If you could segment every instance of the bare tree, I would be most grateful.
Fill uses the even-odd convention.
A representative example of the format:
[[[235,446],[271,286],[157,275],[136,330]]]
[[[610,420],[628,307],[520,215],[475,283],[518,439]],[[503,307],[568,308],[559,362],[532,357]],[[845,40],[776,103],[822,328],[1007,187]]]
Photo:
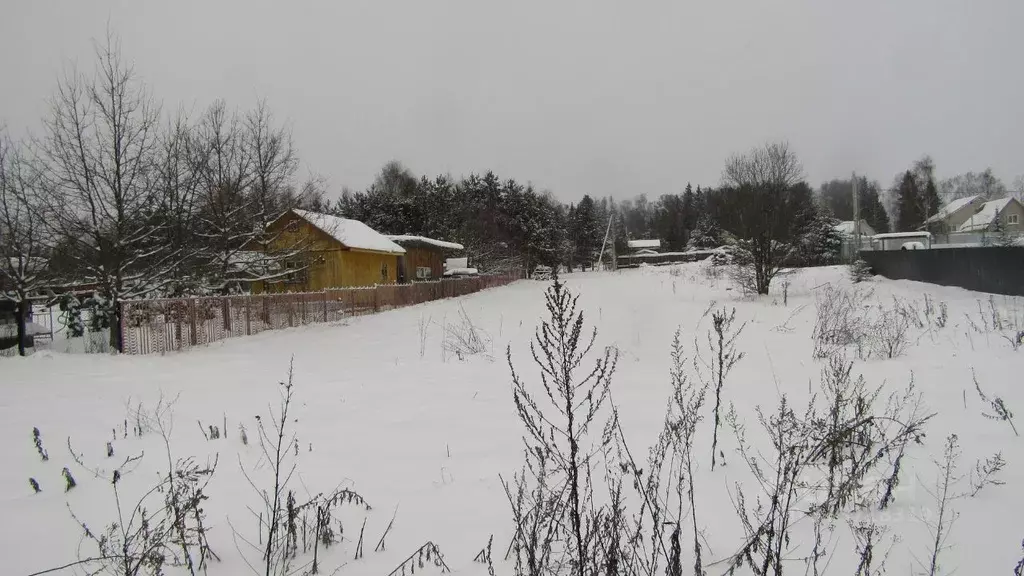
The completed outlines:
[[[31,298],[45,287],[48,277],[46,235],[43,225],[43,205],[39,198],[38,175],[27,159],[21,148],[17,147],[4,133],[0,132],[0,299],[14,302],[17,307],[17,338],[19,355],[24,355],[27,347],[27,334],[26,325],[31,309]]]
[[[194,138],[188,117],[180,111],[168,124],[160,140],[155,169],[160,191],[159,197],[158,218],[164,227],[163,236],[169,248],[181,256],[175,261],[178,265],[172,274],[175,283],[170,292],[179,294],[193,291],[198,281],[196,275],[199,262],[196,256],[202,248],[196,240],[198,214],[201,199],[199,195],[200,175],[190,157]]]
[[[111,307],[110,344],[120,351],[121,339],[119,304],[122,300],[141,297],[163,288],[170,280],[176,254],[162,239],[163,226],[155,216],[162,191],[154,168],[160,142],[159,133],[160,108],[132,68],[122,57],[118,38],[109,31],[104,44],[96,46],[97,68],[92,76],[70,71],[60,82],[51,102],[51,110],[41,144],[49,203],[53,211],[54,232],[72,245],[68,253],[77,282],[96,283]]]
[[[802,182],[803,170],[796,156],[786,143],[778,142],[758,147],[743,155],[735,155],[727,161],[722,177],[725,188],[722,192],[730,213],[723,219],[722,226],[739,237],[739,252],[736,263],[740,269],[747,272],[742,276],[749,288],[759,294],[767,294],[771,282],[779,272],[790,251],[789,241],[798,208],[793,201],[793,191]]]
[[[290,190],[292,181],[298,165],[298,159],[293,148],[291,132],[286,128],[275,126],[273,116],[265,100],[260,100],[255,109],[245,117],[244,128],[252,162],[254,203],[255,213],[262,216],[268,221],[293,206],[288,205],[286,191]]]
[[[225,292],[228,288],[226,280],[238,253],[244,249],[246,242],[253,238],[262,223],[251,218],[253,210],[252,198],[249,192],[253,179],[253,159],[247,143],[247,135],[239,115],[228,110],[225,101],[217,100],[201,117],[195,130],[190,151],[193,169],[198,175],[202,205],[200,210],[199,235],[205,245],[204,258],[207,262],[206,273],[207,288]]]

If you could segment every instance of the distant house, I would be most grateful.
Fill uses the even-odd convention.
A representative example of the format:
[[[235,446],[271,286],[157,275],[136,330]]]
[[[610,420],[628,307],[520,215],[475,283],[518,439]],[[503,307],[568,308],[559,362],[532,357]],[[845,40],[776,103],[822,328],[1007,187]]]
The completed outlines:
[[[360,221],[296,209],[287,212],[269,224],[266,229],[270,239],[265,250],[269,259],[279,262],[279,271],[253,283],[253,293],[314,291],[337,287],[367,286],[395,283],[398,277],[399,260],[407,251],[399,245]]]
[[[854,221],[840,221],[834,228],[842,238],[842,242],[840,246],[840,257],[842,261],[847,262],[851,261],[856,258],[858,251],[871,248],[871,238],[877,233],[865,220],[861,220],[860,225],[860,245],[857,246]]]
[[[1024,205],[1013,197],[1008,197],[983,203],[960,224],[957,230],[961,232],[973,232],[990,233],[996,231],[996,221],[1000,223],[1009,234],[1018,235],[1024,230]]]
[[[627,240],[627,248],[632,252],[637,253],[641,250],[645,250],[656,251],[660,248],[661,244],[659,239],[645,239],[641,240]]]
[[[926,220],[925,224],[922,228],[936,235],[948,235],[958,231],[962,225],[980,209],[984,202],[982,196],[970,196],[952,201],[941,208],[937,213]]]
[[[464,248],[462,244],[413,235],[388,235],[387,238],[404,248],[406,253],[398,258],[398,283],[404,283],[418,281],[436,280],[442,277],[445,271],[444,264],[445,259],[458,252],[462,252]]]

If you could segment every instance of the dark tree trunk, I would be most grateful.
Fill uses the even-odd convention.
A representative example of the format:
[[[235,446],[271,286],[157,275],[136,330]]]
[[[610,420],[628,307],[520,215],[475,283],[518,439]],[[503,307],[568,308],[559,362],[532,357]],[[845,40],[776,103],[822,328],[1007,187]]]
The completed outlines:
[[[17,324],[18,352],[20,356],[25,356],[28,345],[27,323],[31,308],[31,304],[23,296],[18,303],[15,316]]]

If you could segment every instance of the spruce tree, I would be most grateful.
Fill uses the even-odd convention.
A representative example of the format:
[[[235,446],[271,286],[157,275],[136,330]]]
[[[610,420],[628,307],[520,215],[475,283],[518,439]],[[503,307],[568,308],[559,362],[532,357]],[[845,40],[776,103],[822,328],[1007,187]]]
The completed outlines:
[[[897,207],[897,228],[900,232],[917,230],[923,223],[923,205],[920,192],[912,172],[907,171],[903,177],[898,190]]]
[[[682,206],[684,227],[686,231],[687,241],[689,240],[689,236],[696,226],[698,218],[697,207],[698,209],[696,196],[690,183],[688,183],[683,194],[683,201]]]

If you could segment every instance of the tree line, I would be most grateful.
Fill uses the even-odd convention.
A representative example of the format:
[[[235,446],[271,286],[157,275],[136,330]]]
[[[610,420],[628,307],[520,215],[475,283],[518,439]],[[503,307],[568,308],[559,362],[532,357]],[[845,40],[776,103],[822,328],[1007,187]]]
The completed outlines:
[[[238,110],[219,100],[197,114],[165,110],[121,52],[117,37],[111,33],[96,47],[93,71],[71,71],[59,80],[38,134],[17,142],[0,130],[0,297],[27,311],[30,299],[83,287],[95,296],[67,299],[67,306],[91,306],[93,321],[111,329],[111,345],[120,345],[119,301],[136,298],[231,293],[245,282],[282,276],[280,260],[301,257],[302,245],[271,253],[267,224],[292,207],[358,219],[383,233],[423,235],[462,243],[482,271],[541,266],[588,269],[627,251],[628,239],[660,238],[664,252],[735,245],[761,265],[757,290],[765,291],[774,265],[816,265],[836,262],[841,240],[835,231],[835,221],[852,219],[852,180],[831,180],[815,190],[808,184],[795,154],[783,143],[771,143],[730,159],[717,186],[686,185],[682,192],[620,200],[585,195],[577,202],[563,203],[546,190],[490,172],[462,175],[417,176],[397,161],[387,163],[366,191],[344,191],[336,201],[328,201],[325,181],[315,176],[300,178],[291,132],[262,101],[250,110]],[[875,180],[858,179],[862,217],[878,232],[915,229],[938,210],[940,198],[1007,193],[990,170],[935,183],[933,161],[925,156],[885,191]],[[250,254],[265,253],[257,262]]]

